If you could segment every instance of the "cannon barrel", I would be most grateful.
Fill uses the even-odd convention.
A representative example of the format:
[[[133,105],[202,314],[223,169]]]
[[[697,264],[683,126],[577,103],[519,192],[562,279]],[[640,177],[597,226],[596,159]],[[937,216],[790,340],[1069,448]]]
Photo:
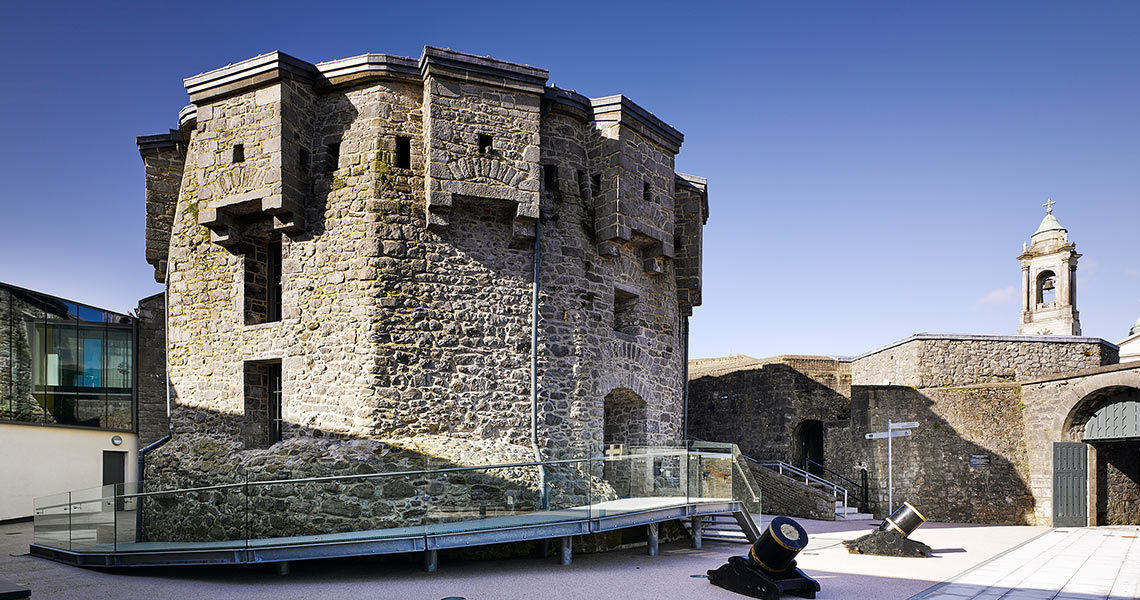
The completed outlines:
[[[902,506],[895,510],[890,516],[885,519],[879,527],[879,531],[888,531],[892,529],[896,530],[906,538],[923,523],[926,519],[915,507],[908,502],[904,502]]]
[[[782,573],[793,566],[795,556],[807,546],[808,536],[804,528],[795,521],[786,517],[778,516],[773,519],[760,537],[752,546],[748,555],[749,562],[771,573]]]

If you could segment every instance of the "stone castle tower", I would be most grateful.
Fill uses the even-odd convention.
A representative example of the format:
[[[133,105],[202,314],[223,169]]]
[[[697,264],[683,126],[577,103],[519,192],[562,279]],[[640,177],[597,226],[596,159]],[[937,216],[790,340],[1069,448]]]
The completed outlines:
[[[585,443],[663,443],[681,440],[688,317],[701,300],[701,243],[708,210],[705,180],[673,171],[683,135],[624,96],[593,98],[546,85],[547,71],[537,68],[428,46],[419,59],[373,53],[314,65],[275,51],[184,80],[192,103],[181,111],[178,131],[138,138],[147,177],[147,258],[169,290],[168,370],[174,399],[173,429],[241,438],[248,448],[269,445],[282,438],[331,434],[364,437],[433,434],[524,443],[534,434],[544,447]]]
[[[1081,255],[1076,252],[1074,244],[1069,242],[1067,232],[1053,214],[1052,208],[1055,203],[1050,200],[1045,204],[1047,213],[1022,254],[1018,257],[1022,265],[1022,309],[1018,333],[1033,335],[1081,335],[1078,312],[1076,308],[1076,279],[1077,263]]]

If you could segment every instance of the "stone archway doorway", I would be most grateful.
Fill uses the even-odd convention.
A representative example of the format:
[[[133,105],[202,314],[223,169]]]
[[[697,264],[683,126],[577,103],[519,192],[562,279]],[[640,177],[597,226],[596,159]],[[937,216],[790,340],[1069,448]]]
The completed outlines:
[[[1088,482],[1089,496],[1089,521],[1099,525],[1140,525],[1140,389],[1124,386],[1113,386],[1097,390],[1089,394],[1075,406],[1070,416],[1069,431],[1071,438],[1083,441],[1090,446]]]
[[[793,458],[795,466],[802,468],[815,475],[823,475],[824,451],[824,429],[823,422],[818,420],[804,420],[796,428],[794,438],[796,445]]]

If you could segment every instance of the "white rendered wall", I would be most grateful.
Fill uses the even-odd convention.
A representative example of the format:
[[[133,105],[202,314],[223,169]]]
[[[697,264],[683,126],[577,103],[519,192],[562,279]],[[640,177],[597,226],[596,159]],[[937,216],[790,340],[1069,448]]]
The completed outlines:
[[[1118,344],[1121,363],[1133,361],[1140,361],[1140,334],[1136,334],[1122,341]]]
[[[102,486],[103,450],[127,452],[126,481],[130,482],[136,480],[137,458],[137,439],[135,433],[28,425],[0,424],[0,520],[33,516],[33,498],[73,490]],[[117,434],[124,440],[120,446],[113,445],[112,438]]]

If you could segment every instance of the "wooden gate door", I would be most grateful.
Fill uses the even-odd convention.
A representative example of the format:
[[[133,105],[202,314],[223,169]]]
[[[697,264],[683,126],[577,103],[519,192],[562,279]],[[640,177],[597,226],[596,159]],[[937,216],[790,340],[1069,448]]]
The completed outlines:
[[[1087,484],[1087,447],[1085,443],[1077,442],[1056,442],[1053,446],[1053,527],[1083,527],[1088,525],[1087,508],[1088,489]]]

